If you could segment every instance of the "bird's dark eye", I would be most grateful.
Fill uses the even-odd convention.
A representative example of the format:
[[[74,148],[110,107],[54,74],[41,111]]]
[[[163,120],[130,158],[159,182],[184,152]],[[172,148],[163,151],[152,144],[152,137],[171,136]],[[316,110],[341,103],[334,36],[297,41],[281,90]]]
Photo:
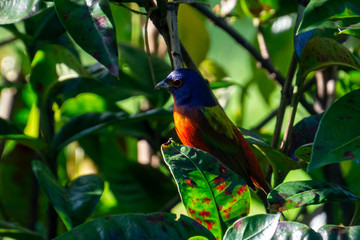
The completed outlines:
[[[174,87],[178,88],[182,86],[182,80],[180,79],[174,79],[173,82],[172,81]]]

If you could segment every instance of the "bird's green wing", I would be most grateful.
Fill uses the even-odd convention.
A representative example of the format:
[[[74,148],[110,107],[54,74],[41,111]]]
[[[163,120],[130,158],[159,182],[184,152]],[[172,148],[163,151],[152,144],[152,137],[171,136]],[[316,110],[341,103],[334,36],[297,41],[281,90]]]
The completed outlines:
[[[252,181],[250,181],[249,172],[249,165],[247,161],[242,141],[245,141],[240,132],[237,128],[231,121],[219,105],[211,107],[204,107],[200,109],[201,114],[204,119],[204,123],[201,127],[203,128],[201,132],[202,138],[210,152],[211,153],[225,164],[225,165],[239,174],[251,185]]]

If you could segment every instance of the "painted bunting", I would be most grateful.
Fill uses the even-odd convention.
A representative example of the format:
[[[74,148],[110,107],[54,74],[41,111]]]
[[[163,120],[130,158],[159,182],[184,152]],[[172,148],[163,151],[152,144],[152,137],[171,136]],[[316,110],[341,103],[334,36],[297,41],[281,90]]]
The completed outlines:
[[[249,186],[254,190],[255,186],[264,191],[266,194],[270,192],[270,188],[263,174],[255,154],[237,127],[231,121],[227,116],[219,104],[212,92],[207,81],[198,73],[190,69],[177,69],[169,74],[167,78],[156,85],[157,89],[164,88],[169,90],[174,99],[174,107],[173,114],[176,131],[180,140],[185,145],[197,148],[207,152],[218,158],[221,162],[244,178]]]

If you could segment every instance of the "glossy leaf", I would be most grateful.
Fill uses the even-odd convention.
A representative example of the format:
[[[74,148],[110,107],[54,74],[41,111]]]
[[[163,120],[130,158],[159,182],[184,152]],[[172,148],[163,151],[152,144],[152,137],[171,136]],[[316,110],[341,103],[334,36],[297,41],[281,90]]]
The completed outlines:
[[[49,198],[49,200],[61,218],[68,230],[82,223],[91,213],[94,209],[102,194],[104,186],[103,180],[98,175],[87,175],[79,177],[70,183],[72,184],[65,188],[59,184],[49,169],[40,161],[33,161],[33,170],[37,179],[41,187]]]
[[[149,120],[153,118],[166,117],[170,117],[170,112],[162,109],[155,109],[144,112],[132,115],[128,115],[123,112],[115,113],[108,112],[104,113],[87,113],[77,116],[73,118],[64,125],[55,135],[53,139],[51,144],[53,148],[59,150],[71,142],[77,140],[82,137],[94,131],[107,126],[114,123],[121,124],[133,123],[137,121]]]
[[[360,161],[360,128],[357,127],[360,121],[360,90],[355,90],[342,97],[332,104],[323,117],[320,123],[319,129],[316,135],[310,163],[308,167],[308,172],[328,164],[347,160]]]
[[[30,17],[39,13],[45,9],[53,5],[52,3],[40,0],[3,0],[5,1],[0,1],[0,24],[8,24],[15,23]]]
[[[115,30],[114,29],[112,17],[108,1],[102,0],[87,1],[83,0],[55,0],[55,7],[59,17],[64,26],[73,39],[88,53],[91,55],[106,67],[114,76],[118,77],[118,55]]]
[[[343,28],[359,22],[360,18],[360,8],[357,0],[338,1],[336,0],[312,0],[307,6],[305,10],[303,20],[299,27],[298,32],[303,32],[311,30],[315,28],[330,28],[341,29]]]
[[[32,72],[30,76],[30,82],[33,89],[40,97],[40,102],[44,99],[42,99],[47,93],[51,85],[60,80],[82,76],[86,76],[88,75],[82,67],[80,63],[70,51],[59,45],[46,45],[41,49],[37,51],[31,64],[32,68]]]
[[[238,217],[248,215],[250,204],[250,194],[249,189],[244,180],[225,166],[218,160],[206,152],[186,146],[180,145],[172,141],[162,145],[161,149],[164,159],[176,181],[183,202],[190,217],[196,220],[209,229],[217,238],[221,238],[226,230],[222,224],[230,226]]]
[[[30,239],[35,240],[44,240],[45,238],[39,234],[22,227],[16,225],[12,223],[7,222],[0,220],[0,237],[15,239],[20,240],[26,240]]]
[[[315,181],[297,181],[295,182],[286,182],[279,185],[272,191],[270,193],[267,198],[270,205],[270,209],[277,211],[285,211],[291,209],[309,205],[325,203],[335,201],[359,201],[360,199],[347,189],[341,186],[328,183],[321,182]]]
[[[323,239],[332,240],[355,240],[359,239],[360,233],[360,226],[350,226],[350,227],[331,225],[326,225],[321,227],[318,231],[322,237]]]
[[[343,34],[352,35],[358,38],[360,38],[360,23],[356,23],[358,24],[354,24],[350,26],[346,29],[339,32],[339,34]]]
[[[167,213],[154,213],[150,214],[126,214],[103,217],[96,219],[81,225],[59,236],[54,240],[86,240],[90,239],[105,240],[116,238],[117,239],[166,239],[179,240],[188,239],[194,236],[203,236],[203,239],[215,240],[214,236],[206,229],[194,220],[182,215],[178,219],[176,215]]]
[[[295,222],[290,222],[284,221],[286,222],[279,222],[275,233],[271,239],[272,240],[300,240],[298,239],[305,240],[321,240],[323,239],[320,234],[314,231],[313,229],[306,225],[301,223]]]
[[[270,240],[274,234],[276,230],[279,223],[280,215],[270,214],[263,214],[259,215],[255,215],[242,218],[235,222],[227,231],[223,239],[226,240],[230,240],[234,239],[241,240],[249,239],[254,240]]]
[[[313,71],[329,66],[334,65],[338,65],[352,68],[356,69],[360,69],[360,65],[355,58],[348,49],[341,44],[334,40],[329,38],[315,37],[308,41],[307,41],[302,51],[301,56],[299,62],[300,69],[303,76],[305,76],[312,71]]]

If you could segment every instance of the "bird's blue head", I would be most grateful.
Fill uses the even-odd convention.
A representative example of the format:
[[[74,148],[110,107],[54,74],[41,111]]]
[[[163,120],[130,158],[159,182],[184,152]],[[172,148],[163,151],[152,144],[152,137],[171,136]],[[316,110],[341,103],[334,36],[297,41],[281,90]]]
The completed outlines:
[[[168,89],[174,98],[175,104],[179,106],[182,105],[190,106],[203,107],[213,106],[217,104],[217,101],[212,92],[207,81],[205,81],[201,75],[195,71],[190,69],[177,69],[170,73],[167,78],[160,82],[154,87],[158,89],[163,88]]]

